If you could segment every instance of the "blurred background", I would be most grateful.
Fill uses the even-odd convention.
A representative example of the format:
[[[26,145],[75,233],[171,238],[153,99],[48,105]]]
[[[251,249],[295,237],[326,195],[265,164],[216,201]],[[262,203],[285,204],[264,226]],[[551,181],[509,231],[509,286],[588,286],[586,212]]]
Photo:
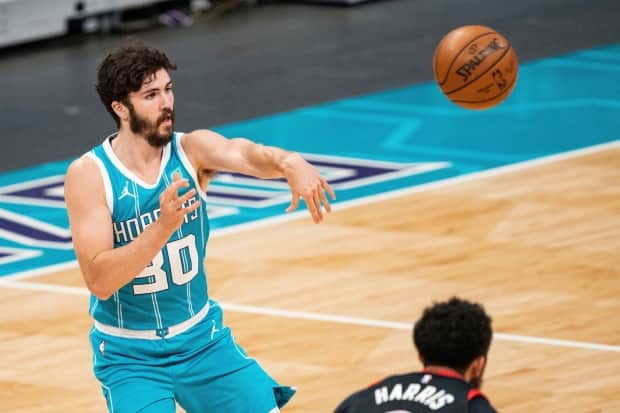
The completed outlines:
[[[508,36],[522,62],[620,41],[620,3],[616,0],[495,0],[382,0],[368,1],[334,0],[313,1],[217,0],[154,1],[136,0],[0,0],[0,129],[7,142],[0,154],[0,170],[4,171],[77,156],[99,142],[114,129],[114,124],[102,107],[94,90],[96,65],[110,50],[132,35],[165,50],[179,65],[175,75],[177,126],[183,130],[221,125],[346,97],[355,96],[433,80],[431,64],[434,47],[448,31],[464,24],[485,24]]]

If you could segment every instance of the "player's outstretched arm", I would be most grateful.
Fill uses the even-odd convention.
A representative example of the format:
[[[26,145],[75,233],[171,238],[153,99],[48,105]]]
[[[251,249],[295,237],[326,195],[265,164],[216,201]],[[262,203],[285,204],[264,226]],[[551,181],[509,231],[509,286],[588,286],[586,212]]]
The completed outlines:
[[[303,198],[315,223],[321,222],[323,218],[322,207],[327,212],[331,212],[331,207],[325,191],[335,200],[334,190],[320,174],[316,167],[307,162],[301,155],[275,147],[258,144],[244,138],[228,139],[214,132],[207,130],[198,130],[183,136],[182,144],[196,170],[223,171],[237,172],[261,178],[275,178],[286,177],[292,193],[292,201],[286,211],[291,212],[298,207],[299,199]]]
[[[198,201],[186,208],[182,207],[183,203],[195,193],[194,189],[179,198],[177,189],[188,186],[188,182],[176,176],[174,181],[162,194],[160,198],[161,215],[159,219],[145,229],[134,241],[120,248],[113,248],[113,235],[111,213],[106,202],[103,181],[97,166],[91,158],[83,157],[71,163],[65,178],[65,200],[68,212],[74,247],[83,277],[88,288],[98,298],[105,300],[146,268],[152,259],[168,240],[173,232],[181,225],[185,214],[194,210],[199,206]]]

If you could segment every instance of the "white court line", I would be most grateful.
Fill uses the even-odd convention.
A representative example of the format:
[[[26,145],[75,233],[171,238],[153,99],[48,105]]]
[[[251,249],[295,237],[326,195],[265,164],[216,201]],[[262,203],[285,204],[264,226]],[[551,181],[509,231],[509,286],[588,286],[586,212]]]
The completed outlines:
[[[620,147],[620,139],[609,142],[575,150],[538,158],[509,165],[458,176],[415,186],[368,196],[336,204],[332,210],[337,211],[343,210],[359,206],[396,198],[403,196],[467,182],[488,178],[568,159],[594,153],[613,148]],[[283,215],[240,224],[212,231],[210,237],[216,237],[250,230],[294,220],[307,215],[308,211],[304,210]],[[62,263],[2,276],[0,279],[11,280],[30,278],[47,274],[52,271],[77,267],[77,261],[73,260]]]
[[[0,276],[0,281],[4,280],[8,280],[15,281],[20,279],[24,279],[36,277],[49,274],[50,273],[63,270],[74,269],[78,267],[77,259],[70,261],[59,263],[42,267],[11,274],[4,276]]]
[[[487,178],[546,164],[590,154],[620,146],[620,139],[611,142],[509,165],[416,186],[369,196],[337,204],[336,210],[343,210],[358,206],[395,198],[402,196],[466,182]],[[223,308],[232,311],[300,319],[408,330],[412,328],[412,324],[378,320],[332,315],[301,312],[269,308],[220,303]],[[0,285],[12,288],[53,292],[86,296],[90,293],[85,288],[36,283],[19,283],[12,281],[43,275],[55,270],[74,268],[78,265],[76,260],[5,276],[0,278]],[[620,346],[565,340],[552,339],[501,333],[495,333],[494,338],[500,340],[567,347],[614,352],[620,352]],[[212,232],[213,237],[230,234],[263,227],[296,219],[303,215],[308,211],[298,211],[287,215],[274,217],[221,229]]]
[[[265,315],[286,318],[326,322],[401,330],[411,330],[414,325],[410,323],[396,322],[383,320],[307,312],[286,310],[275,308],[253,306],[219,302],[220,306],[227,311]],[[513,334],[499,333],[494,333],[495,340],[564,347],[600,351],[620,353],[620,346],[568,340],[554,339]],[[39,291],[71,295],[90,296],[89,292],[86,288],[30,282],[19,282],[0,279],[0,286],[17,289],[35,291]]]

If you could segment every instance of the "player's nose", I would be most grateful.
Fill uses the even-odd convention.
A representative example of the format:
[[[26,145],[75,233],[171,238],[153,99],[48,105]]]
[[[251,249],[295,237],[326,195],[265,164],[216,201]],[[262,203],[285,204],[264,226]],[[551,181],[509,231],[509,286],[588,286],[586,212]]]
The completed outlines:
[[[160,104],[160,109],[164,110],[168,109],[168,110],[172,111],[174,100],[174,98],[172,94],[163,94],[162,97]]]

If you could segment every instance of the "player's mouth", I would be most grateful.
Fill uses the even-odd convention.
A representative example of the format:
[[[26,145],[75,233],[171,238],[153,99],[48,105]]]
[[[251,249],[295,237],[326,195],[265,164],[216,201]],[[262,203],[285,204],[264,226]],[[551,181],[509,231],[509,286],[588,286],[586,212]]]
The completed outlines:
[[[171,126],[173,122],[173,119],[172,114],[166,114],[160,118],[159,124],[165,126]]]

